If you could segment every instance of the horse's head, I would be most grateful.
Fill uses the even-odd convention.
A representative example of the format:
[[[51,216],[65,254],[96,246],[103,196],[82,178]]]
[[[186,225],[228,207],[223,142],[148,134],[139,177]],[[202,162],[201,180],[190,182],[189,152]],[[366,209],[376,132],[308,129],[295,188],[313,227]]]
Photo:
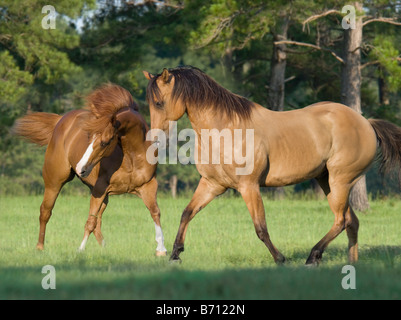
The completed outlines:
[[[175,86],[176,81],[175,76],[166,69],[164,69],[162,73],[158,75],[153,75],[146,71],[142,71],[149,82],[147,89],[147,98],[149,105],[151,120],[151,129],[160,129],[167,132],[169,128],[169,121],[175,121],[182,117],[186,110],[185,104],[180,97],[181,93],[177,93],[177,89]]]
[[[87,132],[89,139],[87,148],[76,166],[76,173],[81,177],[87,177],[91,172],[95,165],[103,158],[110,156],[114,150],[118,142],[119,130],[122,131],[121,122],[119,119],[122,111],[128,109],[139,110],[137,105],[128,91],[120,86],[109,83],[100,87],[91,93],[87,98],[87,112],[82,115],[82,129]]]
[[[110,156],[114,150],[118,142],[118,130],[121,124],[114,115],[103,130],[94,134],[90,139],[90,143],[79,162],[77,163],[76,168],[76,173],[83,178],[88,177],[94,167],[102,158]]]

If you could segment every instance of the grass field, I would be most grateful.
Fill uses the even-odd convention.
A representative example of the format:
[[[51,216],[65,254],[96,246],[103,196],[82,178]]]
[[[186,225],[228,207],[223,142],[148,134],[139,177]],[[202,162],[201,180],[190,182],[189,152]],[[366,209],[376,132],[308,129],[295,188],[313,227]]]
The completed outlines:
[[[100,248],[92,234],[84,253],[76,253],[82,239],[89,206],[89,197],[62,196],[58,200],[47,230],[45,251],[39,252],[35,249],[38,233],[38,219],[41,196],[0,198],[0,299],[401,299],[401,204],[400,200],[371,201],[371,212],[358,214],[360,222],[359,246],[360,250],[360,261],[356,266],[356,289],[344,290],[340,284],[344,276],[341,272],[342,267],[347,264],[347,238],[345,232],[332,242],[324,254],[322,264],[317,268],[306,268],[304,264],[311,248],[331,228],[333,217],[326,201],[275,201],[265,200],[269,232],[274,243],[289,261],[285,266],[276,266],[266,248],[255,234],[250,216],[241,198],[231,197],[222,197],[214,201],[195,217],[189,226],[181,264],[169,264],[168,259],[154,256],[156,246],[153,221],[140,199],[132,196],[115,196],[111,198],[103,219],[103,233],[107,244],[105,248]],[[167,250],[171,252],[181,214],[189,199],[185,198],[174,199],[160,197],[158,202],[162,211],[162,223]],[[44,290],[40,284],[44,276],[41,272],[43,265],[53,265],[56,271],[56,290]]]

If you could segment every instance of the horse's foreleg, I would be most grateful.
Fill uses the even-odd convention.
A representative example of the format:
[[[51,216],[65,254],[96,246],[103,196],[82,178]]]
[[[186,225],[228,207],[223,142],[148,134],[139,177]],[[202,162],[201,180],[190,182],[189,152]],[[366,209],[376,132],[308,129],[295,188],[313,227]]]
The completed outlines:
[[[106,195],[105,193],[104,195],[103,195],[99,197],[91,196],[90,205],[90,209],[89,214],[84,230],[84,235],[83,240],[78,250],[79,251],[84,251],[86,246],[86,244],[90,235],[95,229],[98,225],[99,213],[103,213],[104,210],[106,206],[105,207],[104,202]],[[104,207],[102,211],[102,206]]]
[[[274,260],[278,264],[285,263],[285,258],[278,250],[271,241],[267,230],[267,226],[265,218],[265,212],[263,202],[260,194],[260,190],[258,185],[253,186],[247,185],[239,189],[239,193],[240,192],[246,204],[252,218],[254,225],[256,233],[260,240],[266,245],[270,252]]]
[[[155,230],[157,246],[156,251],[156,256],[166,256],[167,251],[164,245],[164,239],[163,232],[161,227],[160,218],[160,211],[159,207],[157,203],[157,190],[158,186],[157,182],[155,178],[153,179],[141,187],[138,191],[139,195],[148,209],[150,213],[155,224]]]
[[[107,206],[108,202],[108,196],[106,196],[99,210],[97,219],[97,223],[95,228],[93,232],[98,243],[103,247],[105,246],[105,243],[104,238],[101,232],[102,216]]]
[[[189,223],[199,211],[207,205],[211,201],[217,196],[225,192],[226,188],[222,186],[214,184],[202,177],[194,194],[190,202],[183,212],[178,232],[175,241],[173,251],[171,255],[170,260],[175,261],[180,261],[179,254],[184,251],[184,245],[185,237],[187,229]]]

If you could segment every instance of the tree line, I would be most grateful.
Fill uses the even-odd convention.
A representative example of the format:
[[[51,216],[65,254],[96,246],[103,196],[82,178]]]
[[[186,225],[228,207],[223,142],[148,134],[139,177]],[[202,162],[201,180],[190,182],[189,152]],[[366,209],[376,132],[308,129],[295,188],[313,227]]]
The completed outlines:
[[[143,69],[157,74],[165,67],[192,65],[200,68],[225,87],[273,110],[282,111],[300,108],[319,101],[329,100],[343,103],[369,117],[383,118],[400,125],[401,50],[401,1],[370,1],[250,0],[136,1],[110,0],[60,0],[54,3],[55,15],[54,28],[43,28],[43,22],[54,17],[44,10],[44,0],[0,0],[0,148],[2,156],[0,160],[0,194],[40,192],[42,188],[40,174],[44,150],[30,146],[12,136],[9,130],[16,118],[29,111],[40,111],[62,113],[84,106],[86,95],[97,86],[108,81],[119,84],[128,89],[139,103],[141,113],[149,119],[145,95],[147,81],[142,74]],[[199,176],[194,165],[159,165],[158,176],[161,190],[185,191],[195,189]],[[361,179],[351,196],[354,207],[361,209],[368,208],[367,192],[384,194],[397,189],[390,178],[380,179],[373,169],[367,180]],[[182,120],[178,126],[189,127],[189,120]],[[302,190],[309,187],[308,183],[295,187]]]

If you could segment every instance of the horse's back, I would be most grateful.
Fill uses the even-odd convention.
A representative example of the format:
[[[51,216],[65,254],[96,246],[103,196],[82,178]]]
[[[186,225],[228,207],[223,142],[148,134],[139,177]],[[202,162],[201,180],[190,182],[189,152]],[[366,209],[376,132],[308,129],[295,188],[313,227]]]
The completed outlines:
[[[266,184],[275,186],[296,183],[308,179],[316,177],[326,169],[333,172],[351,176],[361,174],[372,161],[376,152],[376,136],[373,129],[367,120],[357,112],[341,104],[328,102],[322,102],[301,109],[285,112],[270,113],[269,128],[265,130],[269,163],[269,172],[266,178]],[[267,127],[265,122],[263,127]]]
[[[313,126],[313,123],[319,123],[320,130],[323,131],[328,132],[332,138],[334,144],[340,142],[346,145],[350,143],[355,144],[366,142],[371,146],[376,146],[376,135],[368,120],[359,113],[343,104],[331,102],[321,102],[309,106],[299,110],[299,121],[305,121],[303,126]],[[305,117],[301,116],[304,111]]]
[[[75,131],[79,128],[81,131],[82,117],[87,114],[88,114],[88,110],[78,109],[70,111],[63,115],[56,127],[55,132],[66,134],[67,133],[72,133],[69,131]]]

